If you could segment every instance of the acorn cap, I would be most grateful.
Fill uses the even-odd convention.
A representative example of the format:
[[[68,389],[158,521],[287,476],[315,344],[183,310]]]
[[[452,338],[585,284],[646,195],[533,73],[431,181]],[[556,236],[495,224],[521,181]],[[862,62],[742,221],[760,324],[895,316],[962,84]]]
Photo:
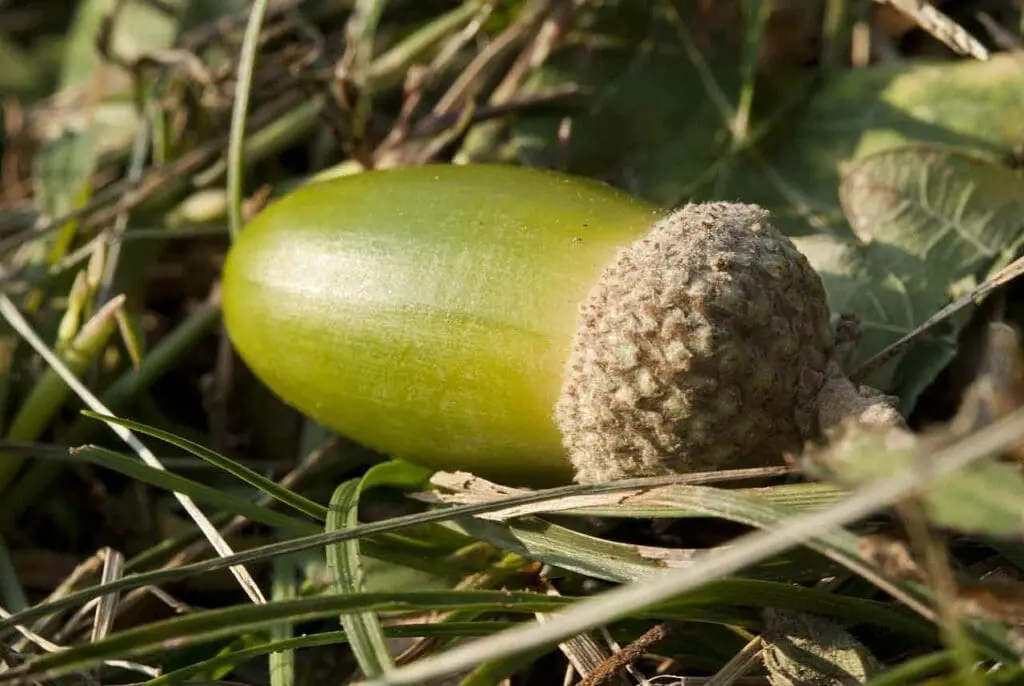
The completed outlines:
[[[769,464],[817,433],[818,394],[824,382],[834,339],[823,281],[801,252],[769,223],[769,213],[757,205],[717,202],[687,205],[656,223],[647,235],[617,253],[582,306],[554,415],[580,483],[589,483],[633,477]]]

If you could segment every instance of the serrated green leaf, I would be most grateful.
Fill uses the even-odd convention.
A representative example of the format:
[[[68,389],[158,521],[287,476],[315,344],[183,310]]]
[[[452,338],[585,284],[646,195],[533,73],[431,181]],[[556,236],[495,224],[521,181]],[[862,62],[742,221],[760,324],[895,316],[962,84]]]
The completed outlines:
[[[727,193],[764,205],[779,217],[780,230],[796,235],[823,230],[843,235],[849,231],[840,209],[838,188],[843,165],[874,153],[916,143],[931,143],[957,147],[993,159],[1001,159],[1020,142],[1019,113],[1024,104],[1024,60],[1019,55],[1001,54],[985,62],[910,62],[851,69],[833,74],[810,99],[805,109],[789,118],[758,146],[756,157],[738,168]]]
[[[735,105],[738,79],[734,44],[713,40],[704,54],[703,74],[681,47],[679,28],[670,18],[632,18],[634,27],[612,31],[599,15],[584,32],[596,45],[580,40],[555,55],[527,85],[531,93],[571,83],[593,94],[582,111],[521,118],[514,126],[511,148],[520,159],[548,165],[559,159],[569,171],[607,179],[654,202],[670,206],[690,200],[736,198],[761,204],[776,214],[783,232],[799,235],[825,230],[843,235],[848,231],[839,207],[838,184],[842,165],[851,159],[914,142],[942,143],[973,150],[995,159],[1007,154],[1020,142],[1019,113],[1024,106],[1024,57],[1005,52],[986,61],[904,62],[833,71],[817,87],[802,73],[780,75],[776,88],[759,87],[752,128],[762,134],[752,155],[726,160],[730,134],[708,82],[716,84],[726,106]],[[558,123],[564,114],[572,114],[573,129],[568,148],[558,134]],[[611,25],[627,24],[619,7],[609,10]],[[715,171],[728,165],[727,176]]]
[[[992,265],[1005,266],[1013,256],[1021,235],[1021,215],[1024,210],[1024,179],[1015,171],[974,155],[939,146],[908,145],[863,157],[844,168],[840,192],[844,212],[854,233],[862,243],[888,246],[916,256],[926,269],[918,278],[939,277],[945,285],[951,282],[950,277],[979,276]]]
[[[914,145],[870,155],[846,168],[842,199],[859,239],[823,234],[793,238],[795,243],[822,275],[833,312],[855,312],[861,319],[863,338],[850,366],[873,356],[912,330],[950,301],[954,288],[966,279],[981,280],[987,272],[1005,264],[1020,244],[1024,229],[1018,218],[1024,210],[1024,180],[1011,170],[956,150]],[[955,354],[959,329],[968,321],[966,316],[945,321],[865,381],[900,396],[904,411],[911,410],[918,396]]]
[[[845,168],[840,191],[844,212],[859,242],[862,259],[873,278],[860,284],[860,292],[835,307],[860,314],[871,337],[857,356],[863,360],[910,331],[950,301],[955,286],[965,280],[981,281],[988,271],[1003,267],[1014,257],[1024,235],[1024,178],[1012,170],[976,156],[946,148],[913,145],[901,147],[866,156]],[[872,381],[898,394],[907,409],[955,353],[956,334],[968,318],[963,315],[906,350],[890,367],[894,376],[876,376]],[[827,284],[830,275],[823,269]]]
[[[680,35],[689,20],[699,21],[699,7],[675,5],[682,18],[651,11],[647,4],[625,1],[595,3],[579,22],[582,37],[557,52],[529,78],[522,91],[527,95],[537,95],[570,86],[589,95],[581,109],[519,118],[511,124],[511,142],[501,154],[532,165],[549,166],[568,164],[567,171],[608,180],[626,189],[667,205],[665,198],[679,195],[679,180],[686,186],[707,175],[715,177],[716,164],[733,144],[729,124],[741,91],[740,60],[745,26],[729,24],[713,27],[702,21],[701,49],[690,51],[693,37]],[[469,151],[470,160],[488,160],[494,153],[489,148]],[[559,133],[563,118],[571,114],[572,131],[567,140]]]

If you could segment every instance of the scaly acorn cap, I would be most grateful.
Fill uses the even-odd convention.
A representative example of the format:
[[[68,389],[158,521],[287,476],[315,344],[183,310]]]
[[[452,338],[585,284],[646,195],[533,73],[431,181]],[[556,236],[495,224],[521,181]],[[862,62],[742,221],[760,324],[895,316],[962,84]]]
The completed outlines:
[[[818,432],[818,394],[823,385],[834,339],[823,281],[801,252],[770,224],[768,212],[757,205],[716,202],[688,205],[659,220],[645,236],[616,254],[583,304],[554,414],[579,482],[590,483],[644,476],[768,464]]]

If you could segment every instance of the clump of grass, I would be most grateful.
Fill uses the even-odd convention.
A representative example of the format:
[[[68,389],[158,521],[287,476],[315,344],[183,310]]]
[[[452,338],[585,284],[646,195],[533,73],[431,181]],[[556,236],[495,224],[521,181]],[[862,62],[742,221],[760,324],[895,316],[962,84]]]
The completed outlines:
[[[1024,435],[1018,305],[1020,181],[1007,163],[1019,140],[1019,10],[1009,4],[941,11],[828,2],[812,6],[563,0],[188,2],[49,0],[0,4],[0,682],[168,683],[338,683],[623,684],[688,677],[716,684],[818,677],[837,683],[909,683],[928,677],[1008,684],[1020,678],[1020,448]],[[769,205],[822,271],[836,308],[857,310],[871,325],[857,369],[863,380],[898,393],[913,433],[846,432],[779,467],[525,491],[392,461],[312,423],[279,402],[237,359],[219,326],[218,270],[232,240],[269,200],[310,179],[434,161],[530,163],[599,178],[663,204],[729,195]]]

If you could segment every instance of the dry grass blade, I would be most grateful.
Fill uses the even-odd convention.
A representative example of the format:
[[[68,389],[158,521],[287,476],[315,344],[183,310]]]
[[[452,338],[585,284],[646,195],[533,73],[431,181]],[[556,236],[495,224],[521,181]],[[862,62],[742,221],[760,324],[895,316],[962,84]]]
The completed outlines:
[[[116,614],[116,607],[118,599],[118,593],[113,593],[97,598],[94,622],[92,626],[91,641],[95,642],[108,635],[113,625]],[[108,583],[123,577],[124,565],[124,555],[107,547],[104,551],[104,562],[101,577],[101,583]]]
[[[14,304],[6,295],[0,293],[0,314],[32,347],[91,410],[99,413],[112,414],[66,367],[53,353],[33,330]],[[181,494],[175,494],[178,500],[210,542],[220,556],[227,557],[234,552],[205,515],[199,509],[191,499]],[[156,456],[129,431],[111,423],[110,428],[149,465],[157,469],[165,469]],[[243,590],[254,603],[266,603],[265,599],[254,579],[242,565],[230,568]]]
[[[987,60],[989,56],[987,49],[965,29],[926,0],[875,0],[881,4],[889,4],[912,19],[924,30],[956,52],[963,55],[968,55],[980,60]]]
[[[629,686],[629,681],[622,675],[618,673],[618,669],[605,667],[614,657],[606,646],[600,644],[592,634],[582,634],[571,638],[559,645],[559,649],[566,657],[575,670],[583,679],[581,685],[591,681],[595,674],[599,676],[600,682],[606,686]],[[540,624],[550,620],[554,615],[546,613],[536,613],[535,617]],[[550,595],[560,595],[554,587],[549,586],[546,592]]]
[[[33,644],[46,652],[53,653],[66,650],[66,647],[57,644],[26,627],[18,626],[14,628],[23,636],[25,642]],[[136,662],[121,660],[108,660],[103,663],[108,666],[141,673],[151,678],[159,675],[160,670]],[[0,617],[6,618],[11,614],[0,606]],[[0,663],[0,674],[4,671],[2,663]],[[8,660],[8,667],[14,666]]]
[[[300,463],[280,480],[280,485],[285,488],[292,488],[319,466],[329,452],[330,444],[318,447],[305,456]],[[174,556],[160,568],[168,570],[184,564],[204,554],[207,549],[207,541],[199,541]],[[235,515],[225,526],[220,529],[220,535],[226,538],[236,534],[244,528],[250,521],[245,515]],[[133,589],[120,604],[120,609],[130,608],[141,600],[147,592],[147,587]],[[274,500],[271,496],[261,493],[256,504],[262,507],[267,507],[273,504]]]
[[[477,95],[486,74],[495,69],[499,61],[515,47],[533,35],[552,11],[555,0],[530,0],[515,21],[483,50],[476,57],[463,71],[432,111],[432,117],[451,115],[467,105]]]
[[[619,487],[612,492],[601,489],[593,493],[568,495],[557,499],[511,507],[480,516],[485,519],[506,520],[543,512],[585,511],[589,508],[608,508],[627,502],[643,503],[646,495],[655,494],[658,487],[674,485],[700,485],[784,476],[792,474],[794,469],[785,466],[725,470],[633,479],[616,482]],[[441,502],[451,504],[481,503],[512,496],[526,494],[527,490],[507,487],[467,473],[436,472],[431,478],[431,483],[442,490],[419,494],[415,497],[427,502]]]
[[[102,566],[104,557],[102,550],[97,552],[78,565],[42,602],[46,603],[61,597],[69,592],[83,580],[93,577]],[[59,615],[51,615],[35,622],[31,628],[36,633],[42,634],[48,632],[59,619]],[[24,638],[13,643],[13,648],[20,651],[25,649],[27,642]],[[60,633],[56,632],[57,640],[61,640]],[[0,632],[0,637],[5,637],[6,632]],[[73,622],[69,622],[65,624],[64,630]]]
[[[761,638],[757,637],[752,640],[714,675],[706,681],[706,686],[730,686],[734,684],[750,671],[761,663],[761,653],[763,646]]]
[[[101,304],[109,300],[112,294],[113,285],[119,262],[124,236],[129,222],[129,212],[125,211],[118,214],[113,226],[103,234],[104,243],[97,243],[97,251],[102,249],[104,245],[109,245],[103,266],[101,283],[96,295],[96,301]],[[142,125],[134,144],[126,180],[131,183],[137,183],[144,171],[146,155],[150,145],[151,131],[150,119],[158,115],[156,109],[152,104],[146,107],[146,120]]]

